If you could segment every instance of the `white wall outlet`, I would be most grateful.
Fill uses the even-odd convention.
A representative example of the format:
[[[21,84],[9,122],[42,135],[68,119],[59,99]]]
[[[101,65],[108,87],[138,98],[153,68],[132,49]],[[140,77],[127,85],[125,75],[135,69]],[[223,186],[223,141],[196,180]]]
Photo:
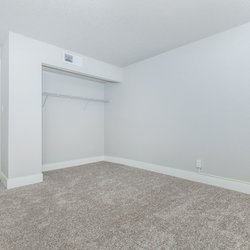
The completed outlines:
[[[199,159],[197,159],[196,162],[196,168],[199,173],[202,169],[202,161]]]

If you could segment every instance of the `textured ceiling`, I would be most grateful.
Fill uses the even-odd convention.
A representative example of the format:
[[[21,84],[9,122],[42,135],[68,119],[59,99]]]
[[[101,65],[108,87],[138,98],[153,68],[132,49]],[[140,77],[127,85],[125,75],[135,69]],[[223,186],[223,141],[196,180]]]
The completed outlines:
[[[58,46],[90,56],[116,65],[125,66],[135,62],[152,56],[233,27],[250,21],[250,0],[73,0],[0,0],[0,41],[1,43],[5,33],[9,30],[23,34]]]

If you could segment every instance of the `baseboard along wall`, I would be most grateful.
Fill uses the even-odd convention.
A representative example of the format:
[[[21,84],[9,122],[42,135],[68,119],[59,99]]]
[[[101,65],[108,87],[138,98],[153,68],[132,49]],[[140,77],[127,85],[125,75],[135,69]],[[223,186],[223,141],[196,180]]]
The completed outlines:
[[[21,177],[11,178],[7,178],[1,171],[0,176],[1,181],[6,188],[9,189],[20,187],[33,184],[42,182],[43,180],[43,176],[42,172],[41,174],[32,175]]]
[[[110,156],[98,156],[94,157],[74,160],[56,163],[47,164],[43,165],[43,171],[48,171],[66,168],[71,167],[80,166],[86,164],[99,162],[104,161],[120,164],[145,170],[176,177],[188,180],[206,184],[215,186],[248,194],[250,194],[250,183],[248,182],[216,176],[203,173],[198,173],[169,167],[128,159]],[[7,189],[28,185],[38,183],[43,181],[43,174],[40,174],[22,177],[12,178],[8,178],[0,171],[0,179],[1,181]]]
[[[129,166],[150,171],[180,178],[201,183],[219,187],[248,194],[250,194],[250,184],[249,182],[245,182],[238,180],[230,179],[218,176],[211,175],[203,173],[198,173],[164,166],[152,164],[138,161],[127,159],[116,157],[109,156],[105,156],[105,161]]]
[[[0,170],[0,180],[5,187],[7,188],[7,183],[8,179]]]
[[[43,165],[43,171],[49,171],[54,170],[61,169],[65,168],[78,166],[86,164],[94,163],[102,161],[104,161],[104,156],[95,156],[97,157],[85,158],[81,159],[73,160],[62,162],[46,164]]]

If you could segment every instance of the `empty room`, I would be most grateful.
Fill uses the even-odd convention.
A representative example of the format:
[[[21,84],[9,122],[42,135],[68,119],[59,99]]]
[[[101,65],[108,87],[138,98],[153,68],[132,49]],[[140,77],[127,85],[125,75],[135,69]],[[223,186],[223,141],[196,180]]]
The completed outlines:
[[[65,0],[0,0],[0,83],[1,87],[0,140],[0,250],[250,250],[250,1],[244,0]]]

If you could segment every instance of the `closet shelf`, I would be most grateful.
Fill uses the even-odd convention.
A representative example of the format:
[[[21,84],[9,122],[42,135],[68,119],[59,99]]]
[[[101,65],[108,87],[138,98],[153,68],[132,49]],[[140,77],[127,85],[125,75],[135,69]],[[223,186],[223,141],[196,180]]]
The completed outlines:
[[[73,99],[86,101],[93,102],[108,103],[109,101],[104,99],[100,99],[85,97],[76,96],[60,94],[45,92],[43,92],[43,96],[45,96],[45,99],[43,103],[43,108],[45,105],[48,97],[55,97],[60,98]]]

